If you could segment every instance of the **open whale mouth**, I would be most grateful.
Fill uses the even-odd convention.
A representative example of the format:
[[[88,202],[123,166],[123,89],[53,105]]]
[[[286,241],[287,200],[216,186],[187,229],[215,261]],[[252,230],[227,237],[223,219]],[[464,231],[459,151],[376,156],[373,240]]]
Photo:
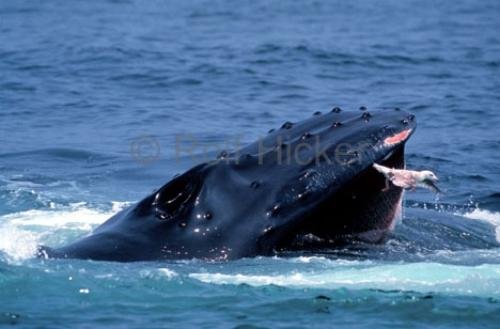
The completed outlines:
[[[369,167],[359,173],[348,183],[331,196],[328,201],[319,207],[316,213],[324,213],[326,208],[328,213],[335,214],[336,223],[327,222],[326,226],[321,224],[318,232],[333,232],[326,235],[327,239],[335,244],[346,244],[356,240],[373,243],[377,243],[383,241],[388,232],[392,231],[402,215],[402,205],[404,190],[386,181],[385,177],[373,168],[373,163],[377,163],[390,168],[405,169],[405,143],[412,133],[412,129],[408,129],[389,137],[384,140],[384,145],[389,144],[392,148],[382,159],[368,163]]]
[[[355,154],[354,161],[344,154],[345,163],[329,165],[327,172],[316,166],[312,170],[320,173],[324,177],[336,177],[328,182],[329,187],[317,189],[307,210],[299,215],[298,225],[293,229],[287,229],[288,234],[284,234],[278,238],[277,249],[282,251],[298,249],[306,250],[340,246],[359,241],[374,243],[382,242],[390,231],[394,229],[395,225],[402,214],[403,189],[386,182],[385,177],[373,168],[373,164],[377,163],[392,168],[405,169],[405,144],[415,130],[414,116],[406,114],[405,119],[399,120],[400,126],[381,123],[381,134],[373,133],[378,130],[357,131],[357,138],[347,137],[341,142],[352,145],[361,139],[362,150],[351,149],[350,154]],[[293,188],[297,189],[297,184],[292,184]]]
[[[397,222],[401,218],[402,212],[403,189],[392,184],[387,187],[385,178],[370,165],[354,177],[340,188],[319,203],[302,218],[301,222],[295,230],[290,230],[293,234],[282,236],[278,245],[277,251],[296,250],[310,250],[336,247],[351,244],[357,241],[372,243],[379,243],[383,241],[389,232],[393,230]],[[391,168],[404,168],[405,164],[404,155],[404,145],[399,145],[384,156],[378,163]]]

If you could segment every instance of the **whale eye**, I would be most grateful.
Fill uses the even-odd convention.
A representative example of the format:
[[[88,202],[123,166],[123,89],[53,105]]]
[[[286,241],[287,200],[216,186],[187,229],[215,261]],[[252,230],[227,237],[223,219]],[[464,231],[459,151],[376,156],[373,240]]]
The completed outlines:
[[[152,205],[156,213],[156,217],[162,220],[166,220],[174,218],[186,210],[188,204],[193,200],[195,195],[198,191],[199,187],[198,181],[194,175],[185,174],[172,180],[159,190],[156,194]]]

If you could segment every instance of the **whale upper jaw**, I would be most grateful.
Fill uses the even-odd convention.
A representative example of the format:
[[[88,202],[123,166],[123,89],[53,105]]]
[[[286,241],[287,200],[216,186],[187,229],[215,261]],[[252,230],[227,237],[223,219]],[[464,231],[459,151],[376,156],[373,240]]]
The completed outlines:
[[[404,145],[416,128],[414,115],[398,110],[385,110],[370,112],[348,112],[335,109],[331,112],[317,115],[297,123],[287,122],[258,141],[231,153],[227,153],[215,160],[201,164],[180,175],[135,205],[117,214],[99,227],[90,235],[62,248],[41,248],[39,255],[43,257],[63,257],[123,261],[187,258],[230,259],[260,255],[268,255],[283,251],[301,249],[309,250],[345,244],[357,239],[380,242],[393,225],[401,206],[402,190],[394,186],[383,192],[385,185],[384,177],[371,166],[376,162],[389,167],[404,168]]]

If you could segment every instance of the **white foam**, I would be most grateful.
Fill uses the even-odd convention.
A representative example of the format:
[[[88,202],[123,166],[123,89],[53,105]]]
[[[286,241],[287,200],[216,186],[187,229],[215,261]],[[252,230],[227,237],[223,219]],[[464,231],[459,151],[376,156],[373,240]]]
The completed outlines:
[[[92,226],[102,223],[105,219],[109,217],[109,213],[103,212],[93,209],[82,207],[76,207],[78,208],[63,210],[52,210],[48,211],[44,210],[30,210],[3,216],[2,219],[8,221],[10,225],[18,227],[27,226],[44,226],[54,228],[68,228],[77,226],[79,229],[86,230],[90,230]]]
[[[159,268],[158,271],[159,272],[163,275],[168,279],[172,279],[172,278],[177,276],[178,274],[174,271],[167,268]]]
[[[28,258],[32,257],[35,253],[37,246],[37,236],[35,233],[18,229],[14,227],[0,227],[0,236],[2,237],[0,240],[0,251],[4,252],[8,257],[11,261],[17,261]]]
[[[297,286],[301,287],[304,286],[311,287],[324,285],[325,281],[316,281],[314,278],[305,276],[301,273],[297,273],[288,275],[255,275],[237,274],[207,273],[190,273],[189,277],[206,283],[221,284],[246,284],[254,286],[271,285],[271,284],[283,286]]]
[[[196,273],[190,273],[189,277],[205,283],[216,284],[247,284],[253,286],[275,285],[293,288],[311,288],[334,289],[344,287],[354,289],[395,289],[412,290],[424,292],[435,291],[444,291],[471,294],[486,294],[500,296],[500,265],[486,264],[478,266],[462,266],[433,263],[412,263],[410,264],[391,264],[370,266],[363,268],[341,267],[340,269],[333,267],[329,269],[318,271],[313,271],[306,269],[293,271],[289,273],[263,274],[256,274]]]
[[[165,278],[169,280],[179,275],[178,274],[178,273],[173,270],[166,268],[157,268],[159,269],[152,270],[148,269],[144,269],[139,272],[139,275],[143,278],[152,279],[156,279],[156,280]]]
[[[43,242],[44,238],[48,237],[57,230],[72,230],[80,232],[89,232],[96,226],[100,224],[117,212],[125,207],[128,203],[114,202],[110,210],[101,210],[90,207],[85,203],[75,203],[68,206],[63,206],[51,205],[47,210],[31,210],[4,215],[0,217],[0,251],[6,253],[10,261],[18,261],[32,257],[36,250],[37,246]]]
[[[291,258],[290,261],[300,263],[310,263],[327,261],[328,259],[324,257],[318,256],[298,256],[300,257]]]
[[[495,226],[496,239],[499,243],[500,241],[500,213],[496,212],[493,212],[476,208],[472,211],[468,213],[464,214],[464,217],[472,219],[482,220],[487,222]]]
[[[287,261],[293,263],[317,264],[321,264],[331,266],[352,266],[361,265],[365,266],[367,265],[371,265],[373,262],[369,260],[342,259],[331,259],[326,257],[320,256],[297,256],[299,257],[288,258]],[[278,256],[276,259],[280,259]]]

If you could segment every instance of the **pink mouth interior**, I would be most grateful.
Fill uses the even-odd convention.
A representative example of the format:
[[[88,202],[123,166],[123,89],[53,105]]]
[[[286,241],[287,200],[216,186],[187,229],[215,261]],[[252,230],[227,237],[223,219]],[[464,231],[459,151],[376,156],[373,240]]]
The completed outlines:
[[[384,139],[384,144],[387,145],[393,145],[404,141],[408,138],[412,131],[412,129],[409,129],[405,130],[392,136],[388,137]]]

